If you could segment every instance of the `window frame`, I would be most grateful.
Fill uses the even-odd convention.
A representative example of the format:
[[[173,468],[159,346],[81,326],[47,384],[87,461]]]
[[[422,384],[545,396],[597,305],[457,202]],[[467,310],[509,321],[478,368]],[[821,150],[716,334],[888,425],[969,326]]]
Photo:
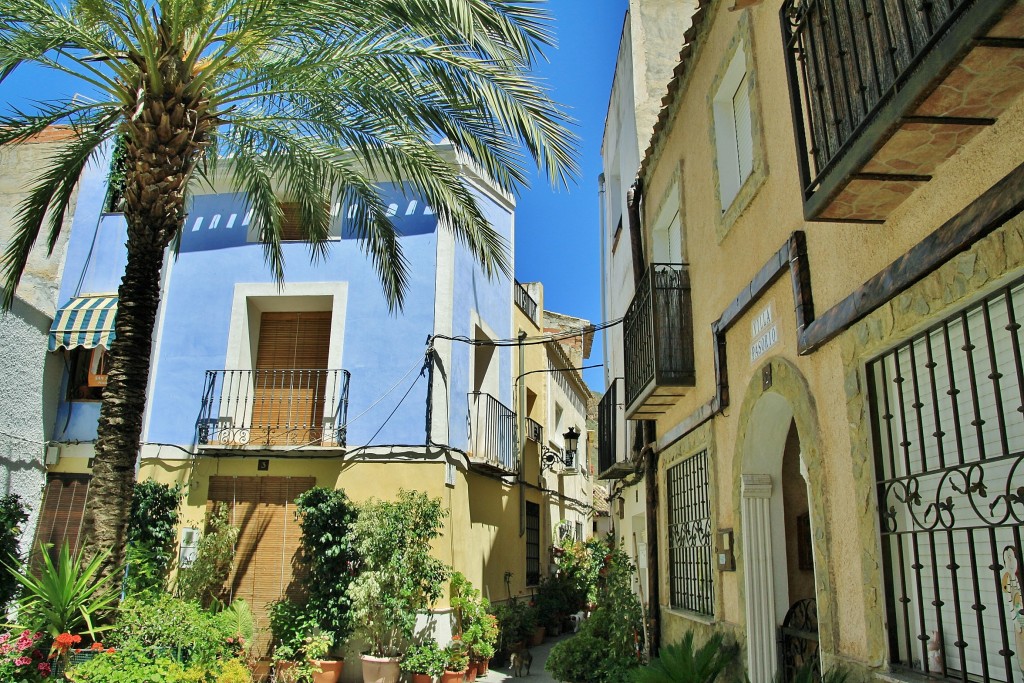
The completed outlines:
[[[673,464],[666,469],[666,514],[668,534],[669,603],[671,608],[707,617],[715,617],[714,567],[710,488],[710,452],[705,448]],[[699,541],[691,545],[690,541]]]

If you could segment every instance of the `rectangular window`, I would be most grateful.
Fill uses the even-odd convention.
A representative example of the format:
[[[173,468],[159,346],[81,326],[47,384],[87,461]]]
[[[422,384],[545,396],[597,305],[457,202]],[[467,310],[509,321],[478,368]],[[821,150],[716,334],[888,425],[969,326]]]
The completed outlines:
[[[578,541],[583,541],[583,526],[582,522],[575,522],[575,539]]]
[[[536,503],[526,502],[526,584],[531,587],[540,583],[540,506]]]
[[[744,46],[740,44],[731,60],[713,100],[713,112],[721,208],[723,212],[731,205],[753,168],[753,132],[750,93],[750,81],[746,69],[746,55]]]
[[[32,565],[38,567],[41,560],[38,554],[44,547],[49,546],[47,551],[54,562],[61,547],[66,541],[72,553],[76,552],[89,488],[90,476],[86,475],[62,474],[50,473],[47,478],[32,557]]]
[[[874,447],[890,657],[894,666],[950,679],[988,681],[1020,680],[1019,656],[1024,653],[1021,571],[1022,550],[1020,521],[1024,516],[1024,420],[1020,419],[1024,400],[1020,321],[1024,319],[1024,283],[1002,289],[870,362],[867,369]]]
[[[709,497],[708,492],[709,484],[707,451],[703,451],[670,468],[667,473],[669,518],[670,596],[672,607],[713,616],[712,541]]]

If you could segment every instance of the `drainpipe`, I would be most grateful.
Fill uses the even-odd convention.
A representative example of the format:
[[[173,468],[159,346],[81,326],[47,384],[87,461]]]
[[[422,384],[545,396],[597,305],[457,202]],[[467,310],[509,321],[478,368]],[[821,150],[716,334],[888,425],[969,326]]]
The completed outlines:
[[[648,632],[651,640],[647,644],[649,657],[653,659],[658,653],[660,642],[660,580],[658,552],[659,545],[658,514],[659,489],[658,484],[658,454],[653,445],[656,441],[654,420],[645,420],[640,423],[642,449],[641,454],[644,469],[647,540],[648,605]],[[643,199],[643,180],[638,176],[627,194],[627,203],[635,289],[639,286],[646,270],[645,264],[640,206]]]
[[[520,330],[518,337],[519,383],[518,389],[517,434],[519,463],[517,476],[519,492],[520,516],[519,534],[521,538],[525,533],[525,520],[526,508],[524,479],[525,469],[525,416],[526,402],[525,369],[525,347],[523,343],[527,336],[526,331]]]

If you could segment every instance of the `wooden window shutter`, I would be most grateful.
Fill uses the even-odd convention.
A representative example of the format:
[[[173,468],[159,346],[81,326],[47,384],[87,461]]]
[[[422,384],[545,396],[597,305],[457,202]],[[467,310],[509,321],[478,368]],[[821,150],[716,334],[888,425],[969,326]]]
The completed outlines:
[[[38,554],[44,545],[48,544],[52,546],[49,550],[50,557],[55,561],[62,545],[66,541],[73,554],[77,549],[91,477],[87,475],[59,474],[54,473],[48,475],[41,512],[31,559],[32,566],[38,567],[41,559]]]
[[[278,202],[283,214],[281,223],[280,236],[281,241],[302,241],[307,238],[302,228],[301,212],[298,202]]]

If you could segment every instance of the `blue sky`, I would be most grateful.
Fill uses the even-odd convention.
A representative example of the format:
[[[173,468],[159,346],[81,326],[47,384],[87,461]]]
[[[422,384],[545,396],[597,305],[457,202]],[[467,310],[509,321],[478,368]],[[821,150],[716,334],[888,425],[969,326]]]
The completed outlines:
[[[551,90],[554,99],[566,105],[578,123],[577,132],[581,139],[581,177],[569,190],[552,191],[541,178],[519,198],[516,219],[516,275],[521,282],[541,280],[545,287],[546,308],[601,323],[598,179],[601,169],[600,149],[619,40],[628,0],[550,0],[549,8],[555,16],[559,48],[548,52],[549,62],[537,70]],[[599,368],[586,371],[585,378],[594,390],[603,391],[603,374]],[[602,363],[601,337],[598,333],[589,364]]]
[[[601,170],[600,148],[615,59],[628,0],[549,0],[548,9],[555,16],[558,48],[548,50],[548,62],[539,66],[538,73],[555,99],[565,105],[577,122],[576,132],[581,139],[580,176],[570,188],[552,189],[540,175],[518,199],[515,254],[517,279],[544,282],[546,305],[551,310],[600,322],[599,222],[597,178]],[[26,68],[15,72],[0,87],[0,108],[6,111],[11,106],[31,110],[33,100],[68,99],[81,89],[79,82],[37,69]],[[603,376],[600,368],[585,372],[586,380],[597,390],[603,389]],[[589,364],[602,363],[601,338],[598,334]]]

